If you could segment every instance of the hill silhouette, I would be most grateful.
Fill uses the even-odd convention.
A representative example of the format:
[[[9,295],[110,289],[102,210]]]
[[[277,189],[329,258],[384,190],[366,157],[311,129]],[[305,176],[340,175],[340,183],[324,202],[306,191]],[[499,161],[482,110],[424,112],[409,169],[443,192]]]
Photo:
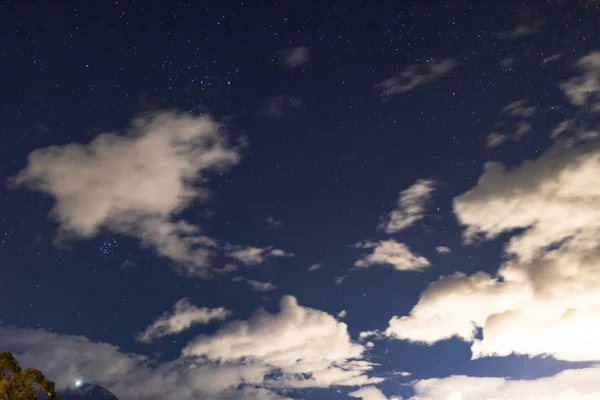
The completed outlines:
[[[86,383],[75,389],[60,393],[61,400],[120,400],[108,390],[100,386]]]

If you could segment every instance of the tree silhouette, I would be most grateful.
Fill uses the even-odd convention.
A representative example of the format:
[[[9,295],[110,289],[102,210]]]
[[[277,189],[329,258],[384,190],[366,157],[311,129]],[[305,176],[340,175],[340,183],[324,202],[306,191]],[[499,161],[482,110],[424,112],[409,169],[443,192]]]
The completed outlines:
[[[42,372],[36,369],[30,368],[23,370],[10,352],[0,352],[0,400],[36,400],[39,393],[45,393],[48,400],[60,400],[60,398],[55,392],[55,383],[46,379]]]

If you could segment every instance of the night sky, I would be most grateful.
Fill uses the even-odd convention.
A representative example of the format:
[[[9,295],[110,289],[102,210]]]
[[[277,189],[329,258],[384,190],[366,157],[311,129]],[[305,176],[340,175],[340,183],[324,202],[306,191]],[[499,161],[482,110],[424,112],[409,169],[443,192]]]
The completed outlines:
[[[122,399],[251,399],[572,400],[600,399],[600,146],[600,1],[255,2],[95,1],[36,2],[3,0],[0,5],[0,223],[0,350],[11,351],[23,365],[39,368],[63,391],[86,382],[103,386]]]

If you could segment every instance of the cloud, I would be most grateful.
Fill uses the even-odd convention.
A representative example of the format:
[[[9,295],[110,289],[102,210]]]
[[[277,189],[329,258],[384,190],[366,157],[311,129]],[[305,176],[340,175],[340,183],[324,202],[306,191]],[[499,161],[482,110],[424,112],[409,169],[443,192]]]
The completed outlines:
[[[555,375],[531,380],[516,380],[499,377],[486,377],[452,376],[444,378],[436,378],[416,381],[414,384],[415,396],[409,400],[541,400],[594,400],[600,398],[600,367],[596,366],[588,368],[564,370]]]
[[[504,39],[505,38],[514,40],[522,38],[526,36],[532,35],[538,32],[541,27],[545,24],[545,20],[538,20],[529,25],[525,24],[521,24],[510,30],[502,31],[496,33],[496,37]]]
[[[309,61],[309,48],[305,46],[301,46],[284,49],[279,52],[280,57],[284,65],[290,67],[296,67],[304,64]]]
[[[380,382],[382,378],[370,378],[366,374],[374,365],[362,359],[366,347],[352,342],[347,330],[347,325],[325,312],[301,306],[294,297],[284,296],[280,303],[280,313],[272,314],[262,309],[258,310],[246,321],[241,320],[230,322],[211,336],[200,336],[186,346],[182,351],[185,356],[201,357],[211,361],[226,363],[242,361],[258,362],[281,371],[281,375],[267,380],[268,385],[286,387],[319,387],[363,385]]]
[[[311,272],[320,269],[322,267],[323,263],[316,263],[310,266],[308,271]]]
[[[579,59],[576,65],[581,74],[559,85],[565,94],[575,105],[587,108],[594,111],[600,111],[600,51],[595,51]]]
[[[431,179],[419,179],[410,187],[400,192],[398,199],[396,208],[382,217],[378,228],[389,234],[398,232],[411,226],[425,216],[425,208],[435,189],[435,182]]]
[[[239,276],[234,278],[233,277],[233,281],[238,282],[245,282],[249,284],[252,288],[253,290],[258,291],[263,291],[263,292],[275,290],[278,288],[276,286],[269,282],[262,282],[254,280],[250,280]]]
[[[487,138],[487,146],[491,148],[499,146],[509,140],[516,142],[520,141],[524,135],[532,130],[531,121],[538,110],[537,107],[529,105],[527,99],[522,99],[513,102],[504,107],[500,113],[502,120],[497,126],[503,131],[490,133]]]
[[[363,400],[387,400],[387,398],[382,391],[374,386],[366,386],[361,388],[356,391],[349,393],[349,396],[352,397],[359,398]]]
[[[459,222],[466,227],[464,235],[466,242],[493,239],[504,233],[514,233],[505,248],[507,261],[503,263],[495,277],[479,272],[469,275],[459,273],[442,278],[428,287],[408,316],[392,318],[386,333],[391,336],[413,341],[430,343],[456,336],[472,343],[473,358],[514,354],[534,356],[548,355],[567,361],[600,361],[600,350],[596,345],[600,332],[600,246],[600,208],[596,206],[600,200],[600,141],[571,147],[553,147],[537,159],[509,169],[498,163],[487,163],[484,172],[476,186],[454,200],[454,210]],[[482,338],[476,338],[477,329],[481,329]]]
[[[375,89],[385,98],[389,98],[393,96],[408,92],[417,88],[425,84],[434,82],[444,75],[455,69],[458,65],[454,58],[447,58],[441,61],[431,60],[419,65],[412,65],[408,67],[399,75],[385,80],[375,85]]]
[[[252,363],[226,365],[197,360],[180,358],[173,361],[159,362],[140,354],[125,353],[117,347],[106,343],[96,342],[82,336],[65,335],[39,330],[6,328],[0,326],[0,341],[3,345],[3,350],[11,351],[23,367],[34,367],[44,371],[45,375],[55,382],[59,391],[75,388],[75,381],[79,379],[101,385],[122,398],[134,399],[159,398],[169,400],[191,400],[200,398],[241,400],[248,398],[265,400],[279,398],[277,394],[261,386],[265,375],[269,371],[268,367]]]
[[[340,320],[341,319],[345,318],[347,314],[346,310],[343,310],[341,311],[337,314],[337,316]]]
[[[207,308],[199,308],[192,304],[189,298],[183,298],[175,303],[172,312],[165,312],[151,324],[142,332],[135,336],[137,340],[144,343],[149,343],[164,336],[176,334],[188,329],[193,325],[198,324],[206,324],[213,321],[222,321],[230,315],[230,311],[223,308],[217,308],[213,309]]]
[[[263,107],[263,115],[274,117],[281,117],[291,112],[296,111],[301,109],[305,106],[302,101],[298,98],[291,96],[283,95],[279,95],[270,98],[266,101]]]
[[[267,258],[293,257],[293,253],[287,253],[282,250],[275,248],[271,246],[264,248],[250,246],[230,245],[227,248],[227,256],[235,259],[247,265],[256,265],[264,263]]]
[[[273,217],[270,216],[265,219],[267,229],[268,229],[272,230],[281,228],[283,225],[283,223],[282,222],[277,220]]]
[[[335,277],[334,282],[334,284],[339,285],[343,283],[349,276],[349,274],[345,274],[338,277]]]
[[[445,246],[437,246],[436,249],[437,252],[441,254],[447,254],[451,253],[452,250],[449,248]]]
[[[223,267],[218,269],[213,269],[212,271],[215,273],[220,274],[224,274],[237,271],[239,268],[239,267],[233,264],[228,264]]]
[[[128,129],[120,133],[107,132],[99,135],[88,144],[75,143],[38,149],[29,154],[27,166],[12,179],[13,184],[46,193],[55,200],[51,215],[59,223],[59,238],[69,237],[90,238],[103,229],[137,238],[145,245],[154,248],[158,254],[179,263],[189,275],[206,275],[215,241],[201,234],[197,226],[183,220],[176,221],[174,217],[195,201],[206,199],[210,194],[205,184],[209,181],[204,174],[210,171],[222,171],[238,163],[240,159],[240,147],[230,147],[224,130],[209,117],[164,111],[135,118]]]
[[[358,248],[374,248],[373,252],[365,255],[355,262],[355,266],[359,268],[368,268],[377,265],[388,265],[399,271],[421,271],[429,267],[430,263],[425,257],[415,254],[405,244],[392,240],[384,240],[377,242],[372,242],[368,241],[360,242],[355,245]]]
[[[127,353],[112,345],[94,341],[82,336],[67,335],[38,330],[0,327],[0,341],[4,350],[12,352],[25,368],[31,366],[41,369],[51,379],[55,381],[59,390],[74,388],[76,380],[98,384],[108,389],[121,398],[136,399],[159,398],[167,400],[188,400],[200,398],[217,400],[242,399],[281,399],[281,394],[291,389],[370,385],[380,383],[384,379],[367,376],[375,365],[365,360],[366,347],[353,342],[348,333],[347,325],[325,312],[301,306],[290,295],[281,299],[281,311],[272,315],[260,308],[246,321],[240,320],[227,323],[212,336],[199,336],[184,348],[181,357],[170,361],[162,361],[140,354]]]

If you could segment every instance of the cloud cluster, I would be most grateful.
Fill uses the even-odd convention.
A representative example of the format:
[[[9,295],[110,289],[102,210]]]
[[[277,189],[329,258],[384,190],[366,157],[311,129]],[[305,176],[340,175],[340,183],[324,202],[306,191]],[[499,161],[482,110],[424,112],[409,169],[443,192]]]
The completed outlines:
[[[377,265],[388,265],[399,271],[420,271],[429,267],[430,263],[426,258],[412,252],[408,246],[391,239],[377,242],[368,241],[358,242],[354,247],[361,248],[371,248],[374,250],[370,253],[365,255],[355,262],[355,267],[360,268],[368,268]]]
[[[207,308],[199,308],[192,304],[189,298],[183,298],[175,303],[172,312],[166,312],[159,317],[143,331],[136,335],[137,340],[144,343],[150,343],[158,338],[179,333],[187,329],[196,324],[206,324],[213,321],[222,321],[230,315],[230,311],[223,308],[217,308],[213,309]]]
[[[487,138],[487,147],[496,147],[509,140],[516,142],[520,141],[524,135],[532,130],[531,122],[537,111],[537,107],[529,105],[527,99],[523,99],[513,102],[504,107],[501,112],[502,121],[497,124],[497,128],[503,129],[500,131],[496,131],[489,134]]]
[[[385,80],[375,85],[375,88],[385,99],[408,92],[421,86],[438,80],[439,78],[455,69],[458,64],[453,58],[448,58],[440,61],[431,60],[422,64],[409,66],[397,76]]]
[[[182,352],[186,356],[202,357],[215,362],[232,363],[244,361],[257,362],[280,371],[280,375],[267,379],[267,384],[276,387],[320,387],[361,385],[380,382],[381,378],[370,378],[365,374],[372,369],[372,364],[362,359],[365,347],[351,341],[346,324],[325,312],[300,306],[294,297],[284,296],[280,303],[281,311],[276,315],[260,309],[247,321],[234,321],[227,324],[211,336],[200,336],[186,346]]]
[[[448,254],[452,252],[452,251],[449,247],[443,246],[438,246],[437,245],[436,250],[439,254]]]
[[[411,226],[421,219],[425,216],[425,208],[435,189],[435,181],[431,179],[419,179],[410,187],[400,192],[398,199],[396,208],[382,217],[378,228],[389,234],[396,233]]]
[[[294,297],[286,296],[281,301],[281,312],[272,314],[260,309],[247,321],[234,321],[225,325],[212,336],[200,336],[188,344],[182,351],[182,357],[169,361],[153,360],[143,355],[126,353],[112,345],[92,341],[82,336],[63,335],[39,330],[0,327],[0,340],[4,350],[11,351],[24,367],[33,366],[44,371],[49,378],[56,381],[59,390],[73,387],[77,379],[100,384],[122,398],[136,399],[153,398],[188,400],[200,398],[211,399],[281,399],[279,392],[292,388],[301,388],[341,386],[356,386],[381,382],[381,378],[368,377],[374,365],[364,359],[365,347],[352,341],[348,333],[346,325],[327,313],[299,305]],[[160,319],[173,321],[174,312]]]
[[[472,357],[505,356],[510,354],[549,355],[568,361],[585,361],[600,360],[600,351],[596,345],[600,330],[600,207],[600,143],[594,142],[579,146],[551,148],[539,158],[510,170],[498,163],[488,163],[477,185],[454,200],[454,209],[459,222],[465,226],[465,241],[494,239],[503,233],[517,231],[506,245],[507,260],[493,277],[481,272],[469,276],[459,273],[442,278],[428,287],[408,316],[392,318],[386,333],[390,336],[414,341],[430,343],[456,336],[472,343]],[[482,338],[476,338],[477,329],[482,329]]]
[[[239,163],[241,146],[232,147],[223,129],[209,117],[173,112],[161,112],[134,119],[129,128],[121,133],[108,132],[101,134],[87,144],[72,143],[62,146],[54,146],[35,150],[28,156],[28,165],[11,180],[14,184],[47,193],[55,200],[52,215],[59,225],[59,236],[91,237],[104,229],[138,238],[144,244],[153,248],[162,256],[174,260],[185,268],[185,272],[192,275],[206,275],[212,251],[217,242],[201,234],[197,226],[182,220],[175,220],[176,215],[193,202],[205,199],[210,195],[206,185],[209,171],[222,171]]]

